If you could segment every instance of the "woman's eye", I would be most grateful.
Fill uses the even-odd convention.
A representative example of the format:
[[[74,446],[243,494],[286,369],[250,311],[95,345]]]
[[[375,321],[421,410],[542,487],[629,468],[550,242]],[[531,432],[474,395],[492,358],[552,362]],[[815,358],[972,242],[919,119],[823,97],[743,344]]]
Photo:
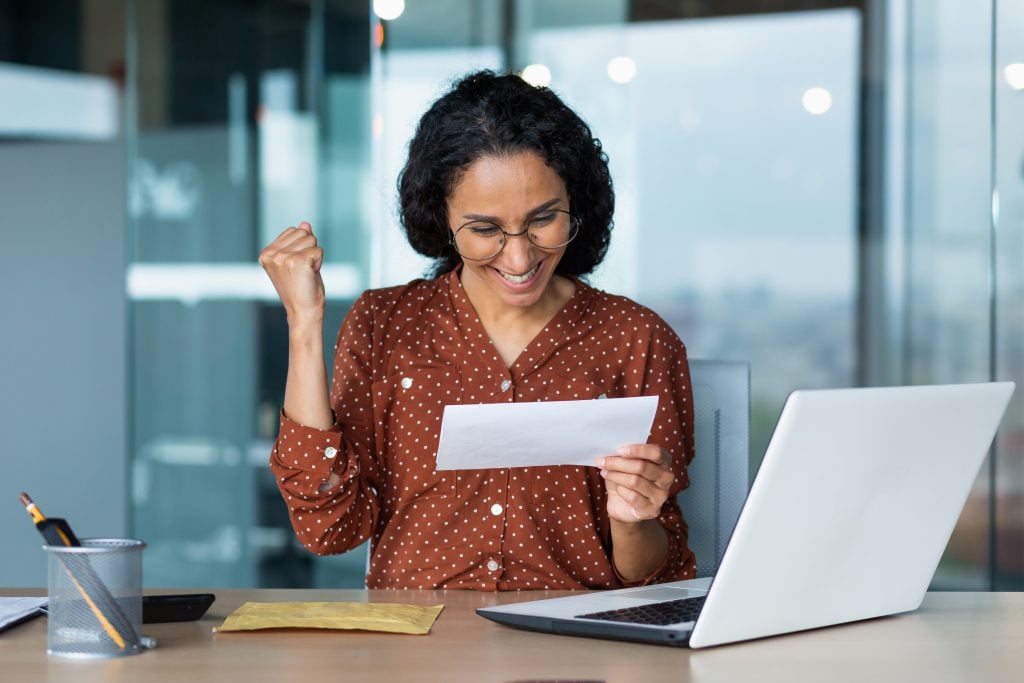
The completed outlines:
[[[492,237],[501,234],[501,229],[492,225],[482,225],[480,226],[470,226],[469,229],[474,235],[482,237]]]
[[[531,225],[544,225],[551,222],[555,217],[555,213],[544,213],[533,217],[531,220]]]

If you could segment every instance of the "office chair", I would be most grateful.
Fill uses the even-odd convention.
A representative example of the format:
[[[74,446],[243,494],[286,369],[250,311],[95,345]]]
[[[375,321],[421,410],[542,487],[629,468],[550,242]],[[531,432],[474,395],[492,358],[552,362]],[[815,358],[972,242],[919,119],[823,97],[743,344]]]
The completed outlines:
[[[690,486],[679,494],[678,500],[689,529],[689,544],[697,558],[697,577],[714,576],[749,489],[749,417],[750,411],[749,364],[745,362],[691,359],[689,363],[694,406],[695,456],[688,470]]]

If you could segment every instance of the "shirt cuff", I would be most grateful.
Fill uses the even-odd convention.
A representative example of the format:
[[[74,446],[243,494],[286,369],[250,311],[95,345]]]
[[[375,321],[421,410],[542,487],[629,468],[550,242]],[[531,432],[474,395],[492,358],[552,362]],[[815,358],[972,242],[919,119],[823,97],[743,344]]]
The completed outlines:
[[[341,447],[342,436],[340,428],[336,425],[326,430],[322,430],[304,426],[286,416],[282,410],[280,416],[279,436],[276,444],[275,453],[278,464],[291,469],[315,473],[324,477],[328,477],[339,459],[344,457]]]
[[[657,582],[658,577],[664,572],[669,565],[672,558],[673,550],[671,546],[664,560],[658,568],[647,576],[643,578],[635,580],[630,580],[623,577],[619,572],[616,566],[613,558],[611,558],[611,567],[614,574],[623,587],[631,587],[644,586]]]
[[[609,558],[613,574],[624,587],[644,586],[665,581],[678,580],[689,577],[680,576],[680,566],[685,564],[686,555],[692,555],[686,546],[685,541],[681,546],[678,538],[663,526],[668,542],[666,556],[657,568],[641,579],[630,580],[623,577],[619,572],[614,560],[614,556]]]

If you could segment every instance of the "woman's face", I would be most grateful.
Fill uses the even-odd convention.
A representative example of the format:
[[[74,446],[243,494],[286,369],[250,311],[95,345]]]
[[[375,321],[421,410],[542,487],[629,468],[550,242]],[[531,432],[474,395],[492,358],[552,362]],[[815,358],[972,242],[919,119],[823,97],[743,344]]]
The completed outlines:
[[[482,157],[470,165],[454,188],[448,204],[449,223],[453,234],[466,224],[481,225],[489,223],[513,234],[522,232],[532,225],[543,225],[550,220],[568,220],[568,216],[551,210],[569,211],[569,201],[564,181],[537,155],[529,151],[511,155]],[[537,303],[548,290],[556,268],[567,247],[543,249],[534,244],[524,235],[505,238],[505,246],[498,255],[483,261],[463,258],[462,281],[476,304],[481,294],[492,305],[527,308]]]

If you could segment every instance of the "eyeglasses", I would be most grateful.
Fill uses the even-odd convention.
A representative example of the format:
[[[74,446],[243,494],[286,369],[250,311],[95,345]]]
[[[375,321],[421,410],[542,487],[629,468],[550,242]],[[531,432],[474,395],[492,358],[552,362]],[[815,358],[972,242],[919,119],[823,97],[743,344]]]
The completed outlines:
[[[567,211],[559,209],[547,209],[531,217],[520,232],[511,233],[490,222],[473,221],[460,226],[453,235],[451,243],[459,255],[468,260],[483,261],[496,257],[504,248],[509,238],[525,235],[533,245],[542,249],[558,249],[572,241],[579,231],[579,220]]]

